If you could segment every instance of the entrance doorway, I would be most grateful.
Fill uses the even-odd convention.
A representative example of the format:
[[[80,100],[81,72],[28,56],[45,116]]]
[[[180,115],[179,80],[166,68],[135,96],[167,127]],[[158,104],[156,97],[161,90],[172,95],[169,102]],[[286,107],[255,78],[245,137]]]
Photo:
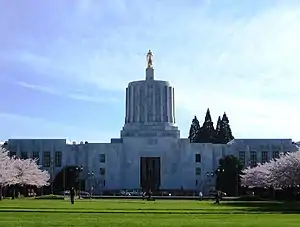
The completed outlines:
[[[161,168],[160,157],[141,157],[140,160],[140,184],[143,190],[147,190],[151,189],[151,191],[155,191],[159,190],[161,178]]]

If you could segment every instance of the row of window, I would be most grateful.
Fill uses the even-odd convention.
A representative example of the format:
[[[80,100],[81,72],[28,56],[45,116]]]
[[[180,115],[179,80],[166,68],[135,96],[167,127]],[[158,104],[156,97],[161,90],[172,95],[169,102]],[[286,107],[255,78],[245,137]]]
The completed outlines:
[[[43,164],[42,162],[43,167],[50,167],[51,165],[52,160],[51,159],[51,152],[49,151],[44,151],[43,154]],[[61,167],[62,165],[62,152],[60,151],[55,151],[54,156],[54,166],[57,167]],[[37,163],[39,166],[40,162],[40,152],[36,151],[35,151],[33,152],[32,153],[32,158],[37,160]],[[22,151],[20,157],[21,159],[25,159],[29,158],[28,152]],[[10,152],[10,156],[16,156],[16,152]]]
[[[262,151],[261,154],[261,163],[264,163],[271,159],[268,155],[268,151]],[[257,152],[255,151],[250,151],[250,164],[252,163],[256,164],[257,162]],[[240,151],[239,154],[239,158],[241,162],[245,165],[245,151]],[[280,157],[280,155],[279,151],[273,151],[272,154],[272,159],[276,159]],[[201,154],[195,154],[195,162],[197,163],[201,163]],[[285,153],[287,153],[286,151]]]
[[[50,167],[51,165],[51,152],[49,151],[44,151],[43,154],[43,167]],[[60,151],[56,151],[54,156],[54,163],[55,167],[61,167],[62,163],[62,152]],[[35,151],[33,152],[32,153],[32,157],[33,159],[37,159],[37,163],[40,164],[40,152],[36,151]],[[22,151],[20,157],[21,159],[25,159],[29,158],[28,152]],[[105,154],[100,154],[99,160],[101,164],[106,162],[106,158]],[[10,156],[16,156],[16,152],[10,152]]]
[[[278,151],[273,151],[272,153],[272,157],[269,157],[269,155],[268,151],[262,151],[261,154],[261,163],[264,163],[270,160],[271,159],[278,159],[280,156],[280,152]],[[255,151],[250,151],[250,163],[248,163],[252,166],[254,166],[258,163],[257,156],[257,152]],[[241,162],[245,165],[247,164],[245,158],[245,151],[239,151],[239,158]],[[286,151],[285,153],[287,153]]]

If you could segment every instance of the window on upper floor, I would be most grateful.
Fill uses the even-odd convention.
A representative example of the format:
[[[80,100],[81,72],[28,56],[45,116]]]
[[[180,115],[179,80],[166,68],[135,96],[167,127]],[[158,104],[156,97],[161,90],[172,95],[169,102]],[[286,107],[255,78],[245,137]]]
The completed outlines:
[[[195,175],[201,175],[201,168],[200,167],[196,167],[195,170]]]
[[[268,151],[262,151],[261,156],[261,163],[264,163],[268,161]]]
[[[32,158],[38,160],[36,161],[39,166],[39,163],[40,155],[38,151],[33,151],[32,156]]]
[[[250,166],[256,166],[257,164],[257,152],[255,151],[250,151]]]
[[[21,154],[21,159],[27,159],[28,157],[28,152],[24,151],[22,151]]]
[[[61,167],[62,165],[62,152],[60,151],[56,151],[55,154],[55,167]]]
[[[273,159],[278,159],[279,157],[279,151],[273,151]]]
[[[201,163],[201,154],[195,154],[195,162],[197,163]]]
[[[50,167],[51,160],[50,151],[44,151],[43,156],[43,166],[46,167]]]
[[[106,173],[105,168],[100,168],[100,175],[103,175],[101,176],[105,175],[105,171]]]
[[[100,163],[105,163],[106,161],[106,155],[104,154],[100,154],[99,159],[100,157]]]
[[[239,151],[239,159],[244,166],[245,164],[245,151]]]

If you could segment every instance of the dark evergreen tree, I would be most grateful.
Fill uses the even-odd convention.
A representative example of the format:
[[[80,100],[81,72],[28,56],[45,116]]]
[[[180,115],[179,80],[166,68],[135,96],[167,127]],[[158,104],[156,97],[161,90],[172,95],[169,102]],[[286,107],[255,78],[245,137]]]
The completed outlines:
[[[225,112],[224,113],[221,121],[219,137],[220,141],[218,142],[225,144],[229,142],[234,139],[229,123],[229,120]]]
[[[213,143],[215,142],[216,132],[213,125],[213,121],[212,121],[209,108],[208,107],[206,114],[204,122],[200,130],[199,137],[198,141],[202,143]]]
[[[216,180],[216,189],[227,193],[227,195],[232,196],[237,196],[239,191],[240,185],[240,177],[242,174],[243,165],[240,160],[236,157],[232,155],[227,155],[229,156],[225,156],[219,160],[219,166],[215,173],[217,177]]]
[[[199,142],[197,140],[200,130],[200,125],[198,120],[196,116],[195,116],[193,120],[192,119],[192,123],[189,131],[189,135],[188,139],[189,138],[191,143],[194,143]]]
[[[215,142],[216,144],[221,143],[222,143],[222,139],[220,138],[221,128],[221,118],[219,115],[216,127],[216,133]]]

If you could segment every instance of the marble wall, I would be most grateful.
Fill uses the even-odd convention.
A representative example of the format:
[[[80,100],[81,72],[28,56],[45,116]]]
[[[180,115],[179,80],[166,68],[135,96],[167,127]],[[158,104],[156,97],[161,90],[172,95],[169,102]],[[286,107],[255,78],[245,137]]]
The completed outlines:
[[[251,139],[237,139],[225,145],[211,144],[202,144],[190,143],[188,139],[180,139],[172,137],[125,137],[121,139],[115,139],[110,143],[66,144],[66,140],[62,139],[50,140],[36,139],[30,140],[12,139],[8,141],[8,149],[16,155],[20,157],[23,152],[28,152],[28,157],[32,157],[34,151],[40,153],[41,165],[43,162],[43,152],[49,151],[53,160],[56,151],[62,152],[62,166],[56,167],[53,162],[49,167],[41,167],[49,171],[53,178],[64,166],[83,166],[83,171],[80,176],[81,179],[85,180],[87,189],[93,186],[95,193],[100,193],[101,190],[124,189],[140,189],[140,157],[160,157],[161,161],[161,189],[185,189],[201,191],[206,194],[214,187],[215,179],[214,171],[218,168],[219,159],[226,155],[231,154],[239,157],[241,151],[245,151],[245,163],[249,166],[250,153],[256,151],[257,163],[262,161],[262,152],[268,151],[268,160],[273,159],[272,152],[277,151],[281,154],[298,150],[298,146],[288,139],[253,140]],[[201,155],[201,161],[196,162],[196,155]],[[89,175],[93,171],[93,176]]]

